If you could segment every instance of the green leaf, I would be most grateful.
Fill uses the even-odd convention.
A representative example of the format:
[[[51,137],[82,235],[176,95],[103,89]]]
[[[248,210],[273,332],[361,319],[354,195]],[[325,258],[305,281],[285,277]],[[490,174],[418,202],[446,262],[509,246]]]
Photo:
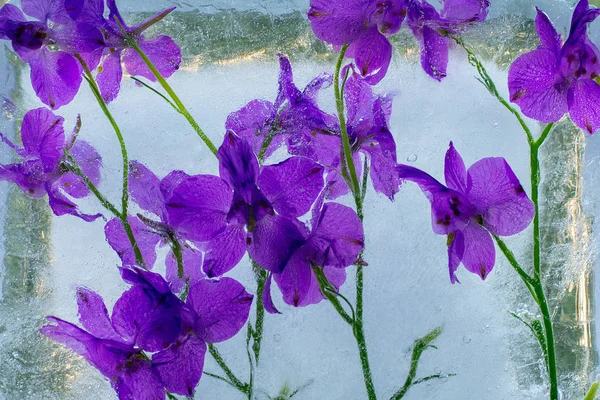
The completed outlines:
[[[548,370],[548,363],[547,356],[548,356],[546,340],[544,332],[543,325],[540,320],[534,320],[529,323],[515,313],[514,312],[510,312],[512,316],[519,320],[529,328],[538,341],[541,347],[544,357],[545,365]]]
[[[591,388],[590,389],[584,398],[584,400],[595,400],[600,390],[600,383],[596,382],[591,386]]]

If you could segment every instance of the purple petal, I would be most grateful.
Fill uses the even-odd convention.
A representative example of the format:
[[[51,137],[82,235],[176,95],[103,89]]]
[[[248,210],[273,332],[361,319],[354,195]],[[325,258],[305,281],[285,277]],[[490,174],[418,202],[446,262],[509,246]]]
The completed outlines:
[[[456,24],[465,24],[465,23],[478,21],[480,22],[484,20],[487,14],[487,9],[489,6],[489,0],[444,0],[443,3],[444,6],[441,12],[441,16],[446,20]]]
[[[114,384],[115,389],[119,396],[119,400],[142,399],[163,400],[166,396],[163,383],[158,375],[153,369],[149,361],[142,359],[136,358],[126,362],[119,377]]]
[[[309,240],[314,247],[319,250],[319,255],[313,260],[320,266],[331,266],[341,268],[347,267],[355,262],[360,252],[364,246],[364,235],[361,221],[354,211],[350,207],[335,203],[326,203],[323,207],[318,219],[313,227],[313,231]]]
[[[284,302],[293,306],[298,307],[307,297],[311,291],[311,286],[313,286],[316,280],[312,271],[309,259],[310,253],[306,251],[307,247],[302,247],[292,256],[282,272],[278,274],[273,275],[276,282],[282,293]]]
[[[166,273],[165,277],[169,284],[171,291],[175,293],[179,293],[188,279],[190,285],[205,277],[202,271],[202,254],[199,250],[194,250],[186,246],[182,246],[183,277],[179,278],[178,263],[172,250],[167,254],[166,261]]]
[[[291,103],[295,103],[302,99],[301,93],[294,83],[292,67],[289,59],[285,55],[278,53],[280,68],[280,73],[278,79],[278,94],[274,104],[275,110],[279,110],[282,104],[288,99]],[[280,115],[280,120],[282,119]]]
[[[319,91],[325,88],[330,86],[333,82],[333,77],[330,73],[324,72],[319,75],[310,81],[304,89],[302,93],[304,97],[312,101],[316,102]]]
[[[88,330],[92,334],[98,338],[103,339],[121,340],[114,330],[110,321],[106,307],[101,296],[95,292],[86,288],[80,287],[77,290],[77,300],[79,316],[80,321],[84,328]]]
[[[251,204],[252,190],[255,186],[259,170],[257,158],[248,142],[229,131],[225,136],[223,143],[219,149],[217,155],[219,162],[219,170],[221,178],[225,181],[249,204]]]
[[[360,0],[310,0],[311,7],[308,13],[308,17],[312,25],[312,29],[317,37],[322,40],[335,45],[342,45],[351,43],[358,39],[364,31],[367,20],[366,10],[367,6],[367,2]]]
[[[165,203],[171,199],[173,192],[179,184],[190,177],[188,174],[180,170],[174,170],[162,179],[160,183],[160,189]]]
[[[580,128],[591,134],[600,129],[600,110],[596,106],[600,100],[600,85],[593,80],[589,79],[577,79],[568,93],[568,104],[571,120]]]
[[[121,51],[116,51],[114,52],[110,52],[104,59],[101,66],[98,67],[99,71],[96,77],[96,80],[103,98],[107,103],[113,101],[117,96],[119,92],[123,73],[121,63]]]
[[[65,0],[64,3],[65,8],[70,18],[74,20],[78,20],[90,22],[95,22],[103,20],[104,10],[104,0]]]
[[[50,20],[56,23],[63,24],[69,23],[71,21],[64,4],[64,0],[21,0],[22,9],[24,13],[41,21],[45,22]]]
[[[375,126],[376,131],[370,137],[361,147],[370,157],[371,163],[370,175],[374,189],[378,192],[383,194],[393,201],[394,195],[398,192],[401,181],[396,169],[397,164],[396,159],[396,146],[392,135],[386,127],[376,128]]]
[[[52,109],[56,109],[66,104],[70,103],[77,93],[79,89],[82,79],[80,66],[74,57],[70,54],[60,51],[50,51],[46,49],[42,49],[33,53],[27,60],[31,68],[30,76],[34,90],[41,101]]]
[[[450,243],[448,247],[448,264],[450,279],[452,284],[456,283],[456,282],[460,283],[456,277],[455,273],[459,266],[464,255],[465,246],[464,241],[464,236],[461,230],[457,230],[457,231],[449,233],[448,240]]]
[[[11,40],[6,32],[8,27],[14,22],[25,22],[26,20],[23,14],[19,8],[14,5],[10,4],[6,4],[0,8],[0,39],[4,39]]]
[[[133,349],[129,346],[120,342],[109,340],[101,340],[91,335],[80,328],[70,323],[54,317],[47,317],[48,320],[56,325],[45,325],[40,329],[41,333],[53,340],[68,346],[72,350],[83,357],[92,365],[99,370],[102,374],[110,379],[116,379],[119,367],[123,365],[129,356],[133,355]]]
[[[64,118],[55,115],[50,111],[44,108],[37,108],[27,112],[24,117],[21,128],[21,133],[24,149],[31,156],[36,156],[41,159],[45,172],[52,172],[57,166],[63,155],[63,149],[65,146],[65,138],[63,126]]]
[[[369,130],[373,123],[373,92],[370,86],[363,80],[358,78],[353,72],[346,82],[344,90],[344,98],[346,106],[347,123],[348,127],[352,127],[353,130]]]
[[[54,182],[50,183],[46,183],[45,187],[48,195],[50,206],[55,215],[60,216],[69,214],[82,219],[87,222],[90,222],[96,220],[103,215],[99,213],[94,215],[82,213],[78,209],[77,205],[70,200],[63,194],[59,190],[58,182]]]
[[[322,292],[315,274],[311,270],[311,275],[312,273],[310,288],[305,297],[299,302],[298,306],[303,307],[318,303],[324,299]],[[325,275],[333,286],[337,289],[345,282],[346,277],[346,273],[345,269],[328,266],[323,268]]]
[[[210,278],[220,276],[229,271],[239,263],[246,251],[246,233],[242,225],[236,224],[229,224],[223,232],[214,237],[207,245],[204,262],[202,268],[205,274]]]
[[[198,315],[193,328],[199,337],[210,343],[225,341],[236,335],[247,321],[252,302],[253,296],[246,292],[242,284],[231,278],[222,278],[218,281],[208,280],[201,280],[190,288],[187,303]]]
[[[539,9],[537,9],[536,23],[536,27],[537,33],[540,39],[542,46],[550,50],[555,54],[559,54],[562,45],[561,41],[561,37],[556,31],[549,19],[547,15]]]
[[[204,242],[209,241],[226,227],[226,217],[229,211],[233,195],[227,183],[218,177],[209,175],[197,175],[189,178],[184,181],[173,191],[173,195],[167,204],[167,210],[171,224],[181,236],[193,241]]]
[[[445,166],[444,171],[446,183],[447,186],[452,189],[466,194],[467,182],[467,174],[465,165],[463,159],[454,147],[451,141],[445,156]]]
[[[553,52],[546,49],[538,49],[520,56],[514,61],[509,70],[508,77],[509,94],[512,102],[518,104],[525,115],[545,123],[558,121],[567,111],[567,99],[566,92],[561,84],[561,78],[558,72],[558,56]]]
[[[151,286],[134,285],[131,289],[125,292],[116,302],[112,314],[113,327],[128,343],[136,345],[145,350],[152,352],[163,350],[176,341],[180,334],[182,326],[181,309],[183,303],[169,291],[168,293],[161,293]]]
[[[102,164],[102,160],[95,148],[85,141],[78,139],[69,152],[77,162],[82,171],[91,181],[96,187],[100,182],[100,168]],[[60,177],[58,184],[63,191],[75,198],[82,198],[87,196],[90,192],[86,184],[83,179],[72,172],[67,172]]]
[[[181,62],[181,51],[179,47],[170,37],[164,35],[160,35],[151,40],[141,39],[139,45],[140,47],[152,62],[163,77],[168,78],[178,69]],[[123,61],[128,73],[134,76],[142,76],[152,81],[157,80],[139,54],[134,49],[126,49],[123,57]]]
[[[130,266],[137,265],[136,256],[130,241],[123,227],[121,222],[118,218],[114,218],[107,223],[104,228],[106,237],[109,244],[117,253],[122,261],[124,266]],[[145,263],[148,268],[152,268],[156,260],[156,246],[161,241],[161,237],[152,231],[143,223],[137,218],[129,216],[128,220]]]
[[[241,109],[235,112],[230,114],[227,118],[225,126],[226,130],[230,130],[251,144],[254,153],[259,154],[265,140],[271,133],[277,112],[272,103],[264,100],[257,99],[250,102]],[[276,135],[265,153],[265,157],[271,155],[279,146],[282,140],[282,135]]]
[[[207,348],[205,342],[194,335],[190,335],[181,342],[178,342],[166,350],[154,354],[152,358],[152,363],[153,367],[158,373],[165,387],[170,393],[177,394],[184,396],[193,397],[195,389],[202,375],[205,354]]]
[[[534,215],[534,206],[527,196],[518,179],[504,158],[484,158],[471,166],[467,173],[467,195],[477,212],[483,216],[484,226],[491,232],[497,235],[508,236],[521,232],[529,225]]]
[[[267,215],[261,221],[256,224],[254,231],[248,235],[249,240],[248,250],[250,257],[266,270],[276,273],[280,272],[288,261],[293,251],[304,243],[304,237],[296,225],[292,220],[280,215]]]
[[[464,236],[464,252],[462,262],[466,269],[475,274],[479,275],[482,279],[486,278],[494,267],[495,259],[495,250],[493,241],[489,232],[475,222],[470,222],[462,232]]]
[[[161,181],[155,174],[144,165],[135,160],[130,162],[129,177],[129,190],[132,200],[139,205],[142,209],[150,212],[160,217],[163,222],[166,218],[166,210],[160,186]]]
[[[377,30],[377,26],[372,26],[362,35],[348,47],[347,53],[347,57],[354,58],[359,73],[365,81],[371,85],[375,85],[381,81],[387,72],[391,60],[392,52],[392,47],[387,38]]]
[[[428,75],[437,80],[440,81],[446,76],[446,69],[448,62],[448,39],[443,37],[438,32],[426,26],[422,29],[421,62],[421,66]]]
[[[288,217],[298,217],[307,213],[324,186],[323,171],[323,167],[308,158],[300,157],[292,157],[280,163],[264,167],[258,179],[258,186],[277,212]]]
[[[0,167],[0,179],[15,183],[19,186],[24,193],[31,197],[40,198],[46,194],[46,181],[47,177],[39,160],[33,160],[14,164],[10,164]]]
[[[266,280],[262,296],[262,301],[265,309],[268,313],[273,314],[281,314],[274,305],[271,294],[271,287],[273,275],[272,273],[269,273],[267,280]]]

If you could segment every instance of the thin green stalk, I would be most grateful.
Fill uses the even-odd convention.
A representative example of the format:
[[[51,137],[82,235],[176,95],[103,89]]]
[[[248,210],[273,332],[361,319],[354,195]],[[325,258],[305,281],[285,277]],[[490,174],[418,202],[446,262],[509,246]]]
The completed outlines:
[[[501,238],[493,234],[493,236],[498,246],[501,250],[511,265],[519,275],[526,286],[530,292],[537,304],[540,304],[535,291],[535,280],[525,272],[519,264],[515,257],[513,253],[507,246]]]
[[[163,94],[157,90],[140,79],[135,77],[130,78],[138,83],[151,91],[156,94],[168,103],[173,109],[179,113],[180,113],[180,111],[178,107],[170,100]]]
[[[539,186],[541,178],[539,158],[539,149],[548,136],[552,128],[553,124],[548,124],[540,137],[537,141],[530,145],[530,155],[532,198],[535,211],[533,225],[533,244],[534,252],[533,257],[534,269],[535,291],[543,318],[544,329],[546,338],[548,369],[550,384],[550,400],[558,400],[558,383],[555,344],[552,320],[542,283],[541,266],[540,220],[539,203]]]
[[[122,214],[127,216],[128,210],[128,202],[129,198],[128,185],[129,166],[128,155],[124,139],[120,129],[114,118],[108,108],[106,103],[102,97],[101,93],[87,64],[77,53],[76,56],[84,69],[85,78],[89,85],[100,107],[112,126],[117,136],[120,145],[122,156],[123,181],[122,188]]]
[[[233,383],[227,379],[217,374],[212,373],[204,371],[203,370],[203,375],[207,375],[208,376],[222,381],[230,385],[231,386],[236,387],[234,383]]]
[[[334,291],[332,286],[325,275],[322,268],[314,264],[311,264],[313,271],[315,274],[321,290],[321,292],[326,299],[330,301],[330,302],[338,313],[348,324],[354,328],[355,324],[355,320],[346,312],[341,304],[337,298],[332,291]]]
[[[235,388],[244,393],[247,393],[248,389],[248,384],[240,381],[231,370],[227,365],[223,358],[216,348],[213,343],[208,343],[208,348],[209,352],[213,358],[226,375],[231,382]]]
[[[197,123],[173,89],[145,53],[136,42],[125,30],[122,26],[119,20],[115,18],[115,19],[126,39],[129,46],[137,52],[148,67],[159,83],[171,98],[181,113],[192,127],[197,134],[210,150],[213,154],[217,155],[217,149]]]
[[[358,264],[356,275],[356,292],[357,296],[356,301],[356,319],[354,327],[354,334],[357,342],[365,384],[366,386],[369,400],[376,400],[377,398],[369,363],[368,353],[363,323],[363,267]]]
[[[441,327],[436,327],[436,328],[420,339],[415,340],[412,352],[409,372],[402,388],[395,393],[389,400],[401,400],[411,387],[430,379],[441,378],[441,375],[433,375],[415,381],[419,361],[421,356],[426,349],[433,346],[432,343],[441,335],[442,331]]]
[[[584,400],[595,400],[598,393],[600,389],[600,383],[596,382],[594,382],[585,397]]]
[[[184,277],[184,269],[183,262],[182,249],[181,245],[178,240],[174,237],[170,237],[171,244],[171,248],[175,257],[177,263],[178,273],[178,278],[181,279]]]
[[[127,219],[127,215],[120,212],[110,201],[105,198],[89,178],[83,172],[77,164],[75,159],[72,156],[68,155],[66,157],[69,162],[64,165],[75,174],[84,180],[84,182],[88,188],[96,197],[104,208],[110,211],[113,215],[119,219],[131,244],[138,263],[142,268],[147,269],[139,247],[135,238],[131,227]]]

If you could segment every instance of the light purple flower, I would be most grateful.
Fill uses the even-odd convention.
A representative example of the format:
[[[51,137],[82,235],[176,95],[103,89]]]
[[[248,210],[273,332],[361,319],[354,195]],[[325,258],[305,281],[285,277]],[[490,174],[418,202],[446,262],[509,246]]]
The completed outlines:
[[[200,175],[190,177],[177,186],[167,204],[167,208],[171,224],[180,235],[196,242],[208,242],[203,269],[208,276],[219,276],[234,267],[248,249],[251,258],[268,271],[280,271],[287,261],[290,254],[303,240],[296,218],[307,213],[323,186],[323,168],[305,157],[292,157],[278,164],[259,168],[258,161],[248,142],[228,131],[218,152],[220,176]]]
[[[108,19],[104,18],[104,2],[100,0],[66,0],[66,6],[70,17],[79,22],[94,26],[101,31],[103,36],[100,47],[87,59],[91,69],[100,63],[96,77],[103,99],[108,102],[114,100],[118,94],[123,74],[123,66],[130,75],[137,76],[142,76],[152,81],[157,80],[145,63],[136,51],[128,46],[126,39],[119,25],[120,24],[128,35],[133,38],[164,77],[169,77],[178,69],[181,62],[181,50],[172,39],[165,35],[160,35],[152,39],[147,39],[142,33],[151,26],[162,19],[175,9],[174,7],[169,8],[133,27],[129,27],[121,16],[114,0],[107,0],[109,15]]]
[[[311,0],[308,17],[312,24],[313,31],[318,38],[338,47],[345,45],[349,45],[346,55],[355,60],[358,73],[371,85],[377,84],[385,76],[391,60],[392,47],[385,35],[395,34],[400,28],[406,13],[405,0],[388,0],[384,1],[372,0]]]
[[[504,158],[485,158],[472,165],[467,171],[463,161],[451,142],[445,158],[445,173],[446,187],[427,174],[413,167],[402,165],[398,166],[400,177],[417,183],[432,205],[432,226],[435,233],[448,236],[448,251],[450,279],[452,283],[458,282],[455,273],[461,262],[471,272],[485,279],[494,267],[495,259],[495,249],[491,234],[501,236],[509,236],[519,233],[528,226],[534,215],[534,207],[512,170]]]
[[[270,293],[271,279],[275,280],[283,295],[283,299],[286,303],[297,307],[318,303],[324,298],[311,265],[323,268],[326,277],[335,288],[339,288],[345,281],[345,268],[355,262],[364,246],[364,235],[361,221],[351,208],[335,203],[327,203],[322,205],[320,200],[313,210],[310,232],[303,230],[304,238],[304,243],[296,249],[281,272],[274,272],[269,275],[268,282],[263,293],[263,301],[268,312],[274,313],[278,312],[273,304]]]
[[[22,0],[22,7],[24,12],[38,21],[31,21],[27,20],[20,9],[13,5],[7,4],[0,9],[0,39],[10,40],[15,51],[31,68],[30,75],[33,87],[37,95],[43,103],[54,109],[69,103],[77,93],[82,80],[81,73],[81,67],[75,57],[70,53],[87,53],[93,51],[97,44],[98,40],[102,38],[99,31],[87,25],[74,23],[69,17],[61,1],[50,0]]]
[[[53,316],[47,319],[54,324],[44,325],[40,331],[48,337],[66,345],[79,354],[106,376],[121,399],[165,399],[165,387],[170,393],[192,396],[202,374],[207,342],[214,343],[226,340],[236,335],[246,322],[253,297],[246,292],[243,286],[233,279],[225,278],[218,281],[201,280],[191,286],[186,303],[170,292],[168,284],[160,275],[138,269],[121,269],[122,278],[133,286],[116,301],[110,320],[102,298],[93,291],[83,288],[78,289],[78,305],[81,324],[87,331]],[[151,358],[142,351],[154,353]]]
[[[460,34],[475,22],[481,22],[487,17],[488,0],[441,0],[443,7],[440,12],[425,0],[407,0],[407,24],[421,43],[421,65],[425,72],[433,78],[439,81],[445,77],[448,60],[448,52],[451,41],[447,36]]]
[[[13,144],[10,140],[0,133],[0,138],[22,158],[21,162],[4,165],[0,164],[0,179],[12,182],[18,185],[26,195],[39,198],[47,194],[49,198],[49,204],[56,216],[71,214],[87,221],[91,221],[98,218],[101,214],[91,215],[81,213],[75,204],[66,195],[76,198],[82,198],[88,195],[89,191],[82,179],[71,172],[66,171],[62,165],[65,149],[75,159],[84,174],[96,185],[100,182],[100,174],[101,158],[93,147],[83,140],[76,140],[72,137],[65,142],[65,136],[63,128],[63,118],[55,115],[44,107],[28,111],[25,115],[21,127],[22,148]]]
[[[573,13],[569,36],[564,44],[546,14],[537,9],[536,26],[541,43],[536,50],[525,54],[516,59],[509,69],[508,83],[511,101],[519,105],[525,115],[545,123],[555,122],[561,119],[564,114],[568,112],[573,122],[579,127],[592,134],[600,128],[600,112],[597,106],[600,102],[600,86],[596,80],[600,72],[600,51],[587,37],[587,25],[600,15],[600,9],[590,8],[587,0],[580,0]]]
[[[174,292],[179,292],[189,277],[189,285],[204,277],[201,270],[202,262],[202,254],[195,244],[188,244],[185,237],[181,237],[170,224],[166,206],[176,186],[189,177],[185,172],[177,170],[170,173],[161,180],[150,170],[144,165],[136,161],[131,161],[129,172],[129,190],[131,198],[147,215],[128,216],[128,220],[137,244],[147,268],[152,268],[156,261],[156,245],[181,245],[183,268],[183,277],[178,276],[178,265],[173,250],[169,251],[166,262],[167,268],[166,278]],[[105,233],[107,241],[117,253],[125,266],[132,266],[137,265],[136,255],[119,218],[114,218],[105,225]]]

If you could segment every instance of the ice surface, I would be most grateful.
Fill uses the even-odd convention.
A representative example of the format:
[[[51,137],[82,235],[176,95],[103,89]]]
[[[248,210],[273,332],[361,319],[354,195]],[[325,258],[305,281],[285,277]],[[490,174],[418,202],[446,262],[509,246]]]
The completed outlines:
[[[438,373],[457,375],[413,387],[405,398],[413,400],[514,399],[536,400],[547,397],[541,355],[533,336],[508,310],[527,316],[536,311],[509,264],[498,254],[496,268],[485,282],[462,269],[457,273],[462,285],[449,285],[445,238],[431,233],[429,204],[415,185],[406,183],[393,203],[369,190],[365,209],[366,259],[365,276],[365,327],[374,378],[380,398],[389,398],[406,379],[412,341],[440,325],[445,331],[421,360],[418,377]],[[109,384],[80,358],[40,337],[37,330],[48,313],[76,321],[75,286],[84,285],[101,293],[110,307],[125,288],[116,269],[118,259],[104,239],[102,220],[87,224],[73,217],[52,218],[43,201],[31,201],[0,181],[1,248],[5,258],[0,270],[0,399],[78,399],[115,397]],[[308,1],[221,1],[180,3],[189,14],[174,15],[166,28],[181,39],[186,63],[169,81],[215,144],[220,144],[226,116],[254,98],[275,99],[278,69],[275,51],[285,51],[292,56],[297,86],[302,86],[321,71],[332,71],[333,63],[325,47],[315,41],[302,14],[288,11],[306,9]],[[564,399],[579,398],[596,367],[594,287],[591,273],[597,263],[597,211],[600,150],[596,138],[586,138],[565,120],[544,147],[542,193],[543,201],[544,262],[556,325]],[[398,148],[398,161],[421,168],[442,179],[444,154],[451,139],[468,165],[486,156],[505,156],[529,193],[529,162],[525,136],[514,118],[495,101],[475,79],[462,51],[452,50],[447,78],[440,84],[425,76],[417,62],[418,52],[408,35],[400,35],[391,69],[377,91],[396,91],[391,126]],[[261,363],[255,378],[260,400],[275,396],[285,385],[302,388],[296,399],[366,399],[356,347],[352,333],[327,302],[299,310],[284,305],[274,286],[274,301],[283,314],[266,317]],[[124,133],[131,159],[140,160],[161,176],[176,168],[191,173],[217,173],[217,162],[181,116],[170,111],[160,99],[126,79],[118,99],[110,106]],[[494,19],[464,39],[480,54],[502,93],[506,95],[506,65],[519,54],[536,46],[530,1],[496,1],[489,15]],[[116,136],[85,86],[72,104],[60,110],[67,132],[79,113],[83,123],[81,138],[94,144],[104,159],[102,191],[115,202],[119,200],[121,159]],[[26,70],[19,66],[18,92],[3,74],[0,94],[18,95],[19,112],[41,105],[32,93]],[[243,333],[218,347],[238,375],[246,378],[248,370]],[[205,376],[199,384],[197,399],[241,399],[245,398],[224,383]],[[569,24],[571,2],[544,0],[540,4],[564,31]],[[522,262],[527,266],[531,232],[505,240]],[[130,12],[153,11],[172,4],[156,0],[145,3],[128,1],[123,8]],[[244,260],[231,274],[254,291],[248,260]],[[353,266],[342,293],[353,300]],[[80,202],[85,212],[102,211],[92,198]],[[323,106],[333,111],[332,89],[320,95]],[[13,117],[0,125],[3,131],[13,130],[19,119]],[[218,372],[216,364],[208,356],[205,371]],[[10,161],[11,154],[2,146],[0,161]],[[173,22],[184,20],[196,28],[189,30]],[[14,69],[0,64],[0,72]],[[206,30],[196,19],[212,26]],[[528,121],[538,134],[538,124]],[[260,17],[267,9],[273,16]]]

